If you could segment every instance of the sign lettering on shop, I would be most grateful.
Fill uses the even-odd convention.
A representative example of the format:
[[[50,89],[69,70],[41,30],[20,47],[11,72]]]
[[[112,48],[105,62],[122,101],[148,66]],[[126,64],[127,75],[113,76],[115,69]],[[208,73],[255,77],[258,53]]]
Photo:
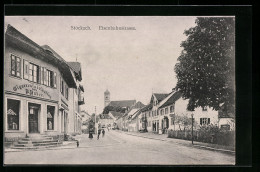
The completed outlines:
[[[21,85],[17,85],[13,87],[14,92],[15,91],[22,90],[24,89],[25,90],[25,94],[33,96],[42,97],[44,97],[45,94],[48,98],[52,99],[51,98],[51,97],[49,93],[50,92],[48,92],[41,87],[41,86],[29,84],[23,84]]]

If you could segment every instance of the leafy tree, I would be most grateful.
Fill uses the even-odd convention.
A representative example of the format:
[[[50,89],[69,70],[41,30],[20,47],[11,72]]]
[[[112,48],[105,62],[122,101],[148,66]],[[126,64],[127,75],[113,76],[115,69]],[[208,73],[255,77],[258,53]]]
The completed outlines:
[[[187,110],[193,110],[197,107],[209,106],[216,110],[222,109],[226,112],[234,112],[235,78],[235,24],[235,20],[231,17],[212,17],[208,18],[202,17],[198,17],[195,22],[196,26],[184,31],[184,33],[188,38],[180,44],[183,50],[178,58],[178,62],[175,66],[175,70],[177,77],[177,83],[175,89],[181,91],[185,99],[189,99]]]
[[[182,115],[176,115],[175,118],[175,123],[178,124],[179,130],[181,130],[181,126],[183,126],[185,132],[186,129],[191,129],[192,125],[192,119],[187,116],[187,114],[183,115],[185,114],[180,114]],[[193,120],[193,125],[194,129],[196,129],[198,125],[196,121],[195,120],[194,118]]]

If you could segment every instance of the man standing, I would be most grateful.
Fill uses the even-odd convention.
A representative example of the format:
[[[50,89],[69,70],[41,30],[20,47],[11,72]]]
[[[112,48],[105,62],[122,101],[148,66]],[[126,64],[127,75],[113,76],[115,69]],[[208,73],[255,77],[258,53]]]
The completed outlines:
[[[97,140],[98,140],[101,133],[101,126],[102,125],[98,124],[98,133]]]

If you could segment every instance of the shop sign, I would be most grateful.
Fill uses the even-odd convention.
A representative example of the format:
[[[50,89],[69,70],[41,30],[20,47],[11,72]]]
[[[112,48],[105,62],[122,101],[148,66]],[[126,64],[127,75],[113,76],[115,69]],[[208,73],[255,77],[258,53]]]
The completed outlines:
[[[24,93],[31,96],[42,97],[43,97],[44,99],[45,95],[50,99],[51,99],[51,97],[48,91],[47,91],[42,87],[37,85],[29,84],[23,84],[21,85],[17,85],[13,87],[13,90],[16,91],[24,90],[26,92]]]

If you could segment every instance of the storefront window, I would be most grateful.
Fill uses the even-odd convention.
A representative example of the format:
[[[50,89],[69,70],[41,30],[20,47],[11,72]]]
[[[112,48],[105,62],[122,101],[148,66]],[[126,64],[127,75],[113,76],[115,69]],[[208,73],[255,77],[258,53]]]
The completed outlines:
[[[54,117],[55,107],[53,106],[47,106],[47,129],[50,130],[54,130]]]
[[[19,115],[20,101],[16,100],[8,99],[7,102],[7,116],[8,130],[19,130]]]

